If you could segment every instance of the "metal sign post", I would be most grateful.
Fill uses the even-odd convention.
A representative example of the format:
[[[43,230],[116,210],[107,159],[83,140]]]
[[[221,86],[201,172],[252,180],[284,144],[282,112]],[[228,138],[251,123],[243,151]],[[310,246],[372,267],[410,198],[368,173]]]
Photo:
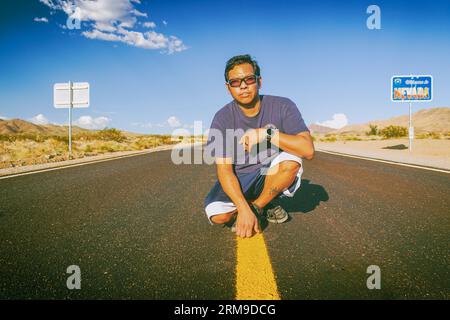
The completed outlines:
[[[54,108],[69,108],[69,158],[73,157],[72,156],[72,108],[87,108],[89,105],[90,91],[90,87],[88,82],[80,83],[74,83],[70,81],[67,83],[58,83],[54,84]]]
[[[73,99],[73,92],[72,83],[73,82],[69,81],[69,93],[70,97],[69,116],[69,158],[73,157],[72,156],[72,117]]]
[[[398,75],[391,78],[391,100],[394,102],[409,102],[409,150],[411,153],[414,137],[414,128],[412,122],[412,102],[428,102],[432,101],[433,95],[433,77],[430,75]]]
[[[412,151],[412,147],[414,136],[414,129],[412,125],[412,102],[410,102],[409,105],[409,149],[410,153]]]

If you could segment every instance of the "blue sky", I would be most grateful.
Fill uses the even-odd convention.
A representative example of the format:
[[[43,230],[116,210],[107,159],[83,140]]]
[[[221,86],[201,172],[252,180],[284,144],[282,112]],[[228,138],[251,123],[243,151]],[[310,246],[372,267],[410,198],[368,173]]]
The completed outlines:
[[[413,111],[433,107],[450,106],[450,40],[450,1],[344,1],[253,1],[207,1],[133,0],[100,1],[94,5],[81,0],[14,0],[2,1],[0,17],[0,117],[28,119],[43,123],[68,123],[68,110],[53,108],[52,87],[55,82],[89,82],[91,86],[91,106],[87,109],[74,109],[73,116],[77,124],[91,128],[112,127],[140,133],[170,133],[176,127],[190,128],[195,121],[203,121],[204,131],[208,127],[215,112],[231,99],[224,87],[223,71],[226,60],[234,55],[248,53],[255,57],[261,67],[263,82],[261,93],[285,96],[296,102],[307,124],[331,120],[335,114],[344,114],[349,123],[359,123],[408,113],[408,105],[390,102],[390,79],[393,74],[430,74],[434,76],[434,101],[414,104]],[[63,4],[73,4],[81,9],[82,24],[80,30],[66,28],[67,13]],[[381,8],[381,30],[368,30],[366,8],[373,3]]]

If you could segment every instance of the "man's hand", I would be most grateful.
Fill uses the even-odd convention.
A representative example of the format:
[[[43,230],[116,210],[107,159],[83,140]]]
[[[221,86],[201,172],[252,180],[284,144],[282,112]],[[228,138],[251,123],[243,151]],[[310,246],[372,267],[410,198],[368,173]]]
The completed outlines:
[[[249,129],[242,137],[239,142],[241,145],[242,143],[246,152],[250,152],[253,146],[258,144],[265,140],[267,136],[267,132],[265,128],[260,128],[256,129]]]
[[[259,234],[260,230],[259,223],[257,218],[249,206],[245,206],[247,207],[241,208],[238,211],[236,222],[236,233],[238,236],[243,238],[252,236],[254,231]]]

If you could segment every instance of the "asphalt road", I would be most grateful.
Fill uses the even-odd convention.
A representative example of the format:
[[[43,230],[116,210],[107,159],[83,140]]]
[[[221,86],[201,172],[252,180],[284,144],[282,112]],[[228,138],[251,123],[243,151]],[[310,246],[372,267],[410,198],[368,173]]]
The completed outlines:
[[[215,167],[206,165],[174,165],[170,160],[170,150],[115,160],[0,180],[0,299],[112,299],[235,299],[236,238],[228,229],[209,225],[203,210],[203,200],[215,181]],[[263,232],[281,299],[395,299],[450,298],[450,174],[317,153],[314,161],[306,161],[301,190],[284,205],[291,211],[291,220],[281,225],[269,225]],[[368,290],[366,268],[375,264],[381,268],[381,290]],[[68,290],[66,268],[77,264],[81,270],[81,290]]]

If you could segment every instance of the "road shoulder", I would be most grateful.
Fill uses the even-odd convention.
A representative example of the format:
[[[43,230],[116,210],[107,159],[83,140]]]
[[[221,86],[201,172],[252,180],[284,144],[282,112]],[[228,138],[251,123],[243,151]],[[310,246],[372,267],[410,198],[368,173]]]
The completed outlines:
[[[338,154],[356,156],[364,158],[389,161],[392,162],[446,170],[450,170],[450,140],[414,140],[413,149],[410,153],[408,149],[408,139],[396,139],[394,140],[362,141],[353,141],[323,142],[315,142],[316,151],[323,151]]]

